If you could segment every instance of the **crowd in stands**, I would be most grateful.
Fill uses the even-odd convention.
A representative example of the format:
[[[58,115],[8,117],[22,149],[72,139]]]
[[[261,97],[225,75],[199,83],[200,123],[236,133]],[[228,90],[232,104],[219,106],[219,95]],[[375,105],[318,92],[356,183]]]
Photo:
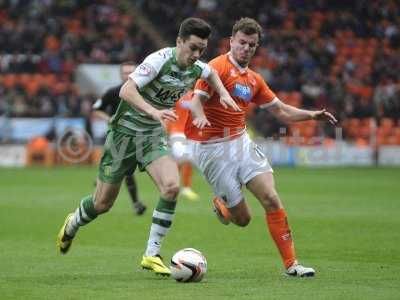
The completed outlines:
[[[80,95],[74,83],[74,73],[76,66],[82,63],[116,64],[127,60],[140,61],[155,47],[145,34],[141,31],[127,11],[122,2],[116,5],[115,1],[107,0],[101,1],[79,0],[63,1],[39,0],[25,1],[16,1],[0,1],[0,114],[18,117],[40,117],[58,115],[69,117],[74,116],[85,115],[94,99],[94,95]]]
[[[223,1],[211,0],[147,0],[136,2],[146,16],[172,45],[180,22],[187,16],[196,16],[204,18],[213,26],[213,33],[206,55],[207,60],[229,50],[229,37],[233,22],[243,16],[249,16],[257,19],[265,31],[252,66],[263,75],[270,86],[284,102],[300,107],[311,108],[325,107],[334,113],[341,122],[345,136],[366,141],[375,126],[379,132],[390,132],[381,139],[400,142],[399,122],[400,118],[400,3],[394,0],[360,1],[334,1],[276,0],[272,1],[242,0]],[[8,107],[12,116],[61,114],[72,115],[84,114],[90,107],[91,96],[80,96],[73,83],[73,71],[76,65],[84,62],[97,63],[118,63],[126,59],[140,61],[146,53],[156,50],[149,40],[126,12],[111,1],[64,1],[38,0],[34,1],[14,1],[0,5],[0,37],[0,44],[7,45],[0,50],[0,70],[3,82],[0,86],[0,115]],[[280,123],[263,110],[255,110],[252,120],[254,125],[264,137],[279,134]],[[22,84],[21,75],[29,72],[33,76],[55,76],[58,88],[51,84],[33,87]],[[304,125],[308,135],[320,134],[333,135],[333,130],[327,126],[319,127],[312,122]],[[381,124],[387,122],[393,130],[381,130]],[[6,78],[12,74],[18,78]]]
[[[396,1],[355,1],[350,6],[348,1],[327,1],[281,0],[260,2],[255,0],[243,1],[236,0],[232,1],[200,0],[189,1],[173,0],[160,2],[155,0],[142,1],[143,10],[153,15],[155,20],[164,20],[169,17],[168,22],[178,24],[186,15],[193,15],[205,18],[210,21],[214,28],[213,35],[207,54],[209,59],[228,50],[230,33],[233,22],[243,16],[254,16],[263,27],[265,33],[252,66],[259,71],[282,100],[297,107],[314,108],[326,107],[340,119],[346,137],[368,143],[368,138],[377,126],[378,140],[385,140],[400,143],[399,121],[400,113],[400,3]],[[284,126],[264,110],[256,111],[252,119],[254,126],[266,137],[280,134],[279,128]],[[328,126],[319,127],[313,121],[300,125],[292,126],[291,130],[298,128],[302,135],[311,137],[316,134],[334,135],[334,130]],[[166,33],[172,38],[176,32],[171,25]],[[381,130],[381,124],[389,124],[393,130]],[[381,136],[380,132],[388,132],[387,136]]]

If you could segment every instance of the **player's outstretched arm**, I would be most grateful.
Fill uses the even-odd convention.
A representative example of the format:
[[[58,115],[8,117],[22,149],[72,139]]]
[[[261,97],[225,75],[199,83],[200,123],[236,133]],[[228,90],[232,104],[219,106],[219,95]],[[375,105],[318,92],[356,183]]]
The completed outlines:
[[[284,122],[290,123],[291,122],[296,122],[315,119],[316,120],[322,120],[330,122],[334,126],[337,122],[336,118],[330,113],[324,109],[316,111],[307,110],[299,109],[293,106],[284,103],[278,100],[275,104],[268,108],[270,112],[274,114],[278,118]]]
[[[174,111],[165,109],[163,110],[159,110],[154,107],[145,101],[139,93],[136,84],[132,79],[128,79],[125,83],[121,88],[119,96],[125,101],[129,103],[132,107],[149,115],[154,119],[159,121],[165,126],[164,120],[176,121],[177,117]]]
[[[318,120],[322,120],[327,121],[333,125],[337,124],[338,121],[337,120],[334,116],[334,115],[329,112],[325,109],[321,109],[323,110],[313,111],[313,119]]]
[[[222,106],[226,109],[229,107],[233,109],[235,111],[241,111],[241,110],[234,100],[233,100],[228,91],[227,91],[220,78],[216,71],[212,68],[209,76],[207,79],[207,81],[210,85],[220,96],[220,102]]]
[[[210,123],[205,115],[203,108],[202,101],[205,101],[207,98],[205,96],[195,92],[192,99],[190,103],[191,104],[190,109],[193,116],[193,119],[192,124],[197,127],[201,129],[205,127],[206,126],[210,126],[211,124]]]

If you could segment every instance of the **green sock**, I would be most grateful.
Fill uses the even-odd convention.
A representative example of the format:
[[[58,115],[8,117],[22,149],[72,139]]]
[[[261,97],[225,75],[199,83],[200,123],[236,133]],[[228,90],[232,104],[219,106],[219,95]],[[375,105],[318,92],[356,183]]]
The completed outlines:
[[[97,214],[94,207],[93,199],[92,195],[88,196],[87,196],[82,199],[79,206],[74,213],[74,215],[70,222],[67,225],[65,230],[67,234],[68,235],[73,237],[75,235],[78,230],[80,226],[83,226],[89,223],[94,220],[97,216]]]

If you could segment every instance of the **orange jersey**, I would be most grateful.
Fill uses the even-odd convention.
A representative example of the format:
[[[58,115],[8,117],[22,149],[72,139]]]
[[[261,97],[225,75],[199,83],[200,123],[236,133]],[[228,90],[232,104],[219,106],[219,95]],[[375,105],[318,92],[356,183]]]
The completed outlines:
[[[184,95],[176,102],[175,107],[175,111],[177,116],[177,120],[173,122],[171,121],[166,122],[167,128],[167,132],[169,135],[176,134],[184,134],[186,124],[188,121],[190,113],[188,102],[192,99],[193,94],[192,90]]]
[[[210,87],[206,81],[202,80],[197,81],[195,88],[195,92],[205,95],[210,98],[203,103],[204,111],[207,118],[212,125],[199,129],[192,124],[189,119],[186,125],[185,132],[186,136],[190,139],[200,141],[206,141],[239,135],[245,130],[245,124],[246,112],[252,102],[257,106],[268,106],[276,97],[265,82],[261,75],[248,68],[243,68],[238,65],[229,54],[221,55],[210,61],[209,65],[214,68],[220,77],[225,87],[242,111],[234,111],[230,108],[226,109],[220,104],[219,95]]]

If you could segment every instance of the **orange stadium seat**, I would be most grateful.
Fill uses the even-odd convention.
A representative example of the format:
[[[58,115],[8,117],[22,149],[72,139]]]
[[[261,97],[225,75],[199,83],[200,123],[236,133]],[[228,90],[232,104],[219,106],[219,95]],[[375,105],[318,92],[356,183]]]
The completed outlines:
[[[26,91],[26,93],[30,96],[34,96],[37,92],[40,86],[39,81],[35,80],[34,81],[32,76],[31,75],[31,80],[26,83],[24,87]]]
[[[358,136],[364,139],[369,140],[372,132],[371,127],[368,125],[361,125],[359,128],[357,135]]]
[[[60,42],[58,38],[56,36],[52,35],[48,35],[45,40],[45,48],[51,51],[58,51],[60,47]]]
[[[360,120],[360,119],[355,118],[351,118],[347,120],[344,123],[344,129],[348,137],[354,139],[356,136],[357,138],[359,128],[361,123]]]
[[[303,136],[307,138],[310,138],[315,136],[316,135],[317,127],[315,126],[304,126],[302,132],[303,130]]]
[[[296,107],[301,107],[302,103],[302,94],[299,92],[292,92],[288,94],[287,99],[287,104],[289,104]]]
[[[384,145],[386,144],[386,136],[383,134],[378,130],[377,133],[376,138],[376,142],[377,146]]]
[[[48,140],[45,137],[39,136],[31,139],[28,143],[26,147],[26,164],[29,166],[36,164],[48,166],[52,166],[54,163],[54,152]]]
[[[385,141],[385,144],[388,145],[398,145],[399,143],[399,141],[398,141],[396,136],[394,135],[390,135],[389,137],[388,135]]]
[[[316,135],[317,131],[317,121],[313,120],[309,120],[311,121],[300,122],[291,124],[289,128],[289,133],[291,141],[289,141],[293,144],[302,144],[302,145],[311,143]]]
[[[389,135],[394,127],[394,121],[392,119],[388,118],[382,118],[380,122],[380,124],[379,128],[382,132],[385,135]]]
[[[40,86],[43,85],[44,79],[45,79],[45,75],[40,73],[36,73],[32,75],[32,80],[38,82]]]
[[[323,140],[323,146],[326,148],[331,148],[335,146],[336,144],[335,139],[327,137],[326,136]]]
[[[7,88],[12,88],[16,85],[17,81],[17,76],[18,75],[10,73],[12,74],[5,74],[3,77],[3,85]]]
[[[49,87],[51,87],[55,85],[57,81],[56,75],[54,74],[48,73],[50,74],[45,74],[43,80],[43,84]]]
[[[24,87],[28,84],[30,84],[28,83],[32,80],[31,76],[32,78],[31,74],[23,73],[18,75],[17,74],[17,79],[20,84]]]
[[[396,140],[396,144],[399,145],[400,145],[400,127],[396,127],[394,130],[394,135]]]
[[[368,146],[369,144],[368,140],[364,138],[360,137],[359,137],[355,139],[355,144],[356,146],[361,148],[364,147]]]
[[[56,94],[60,94],[66,92],[69,86],[69,83],[61,81],[57,81],[54,85],[51,86],[52,89]]]

